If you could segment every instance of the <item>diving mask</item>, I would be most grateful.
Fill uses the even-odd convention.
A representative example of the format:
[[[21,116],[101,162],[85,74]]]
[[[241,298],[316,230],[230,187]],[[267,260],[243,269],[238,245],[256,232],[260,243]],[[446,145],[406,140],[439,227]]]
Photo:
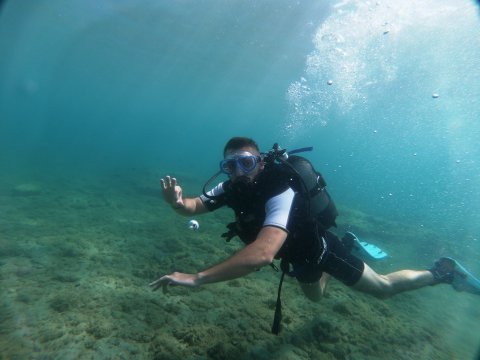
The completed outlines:
[[[227,157],[220,162],[220,171],[225,174],[230,175],[234,173],[237,168],[240,168],[245,175],[253,171],[258,163],[262,160],[260,156],[256,156],[248,152],[244,152],[240,154],[235,154]]]

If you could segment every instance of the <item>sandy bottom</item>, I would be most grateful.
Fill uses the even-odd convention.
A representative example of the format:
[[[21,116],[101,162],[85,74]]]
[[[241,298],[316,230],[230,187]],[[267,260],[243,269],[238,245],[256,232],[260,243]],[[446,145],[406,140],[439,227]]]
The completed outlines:
[[[195,289],[171,288],[167,294],[151,291],[147,284],[161,275],[174,271],[195,272],[220,261],[241,246],[236,239],[227,244],[220,236],[230,218],[230,211],[222,211],[199,218],[201,229],[195,233],[186,227],[187,219],[177,216],[162,202],[156,173],[111,174],[100,179],[27,179],[13,178],[1,180],[0,190],[0,359],[323,359],[473,359],[480,343],[480,309],[478,296],[456,292],[447,285],[431,287],[385,300],[380,300],[356,292],[334,280],[329,283],[327,295],[320,303],[314,304],[303,298],[295,281],[289,278],[285,281],[282,296],[284,317],[282,331],[278,337],[270,333],[280,274],[267,267],[242,279]],[[404,268],[426,268],[440,255],[465,256],[451,240],[424,228],[413,228],[406,224],[388,222],[341,206],[339,235],[347,228],[376,243],[394,255],[384,262],[369,264],[378,271],[384,273]],[[200,187],[195,181],[186,179],[187,188],[194,190]]]

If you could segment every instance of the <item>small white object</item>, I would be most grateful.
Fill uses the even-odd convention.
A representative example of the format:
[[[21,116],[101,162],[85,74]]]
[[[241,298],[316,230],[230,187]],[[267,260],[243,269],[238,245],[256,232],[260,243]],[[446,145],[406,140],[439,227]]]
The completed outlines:
[[[188,228],[195,231],[199,229],[199,225],[198,221],[191,219],[188,223]]]
[[[328,80],[327,83],[328,85],[332,85],[333,83],[333,81],[332,80]]]
[[[433,93],[432,96],[432,98],[436,98],[435,99],[439,97],[439,94],[437,93]]]

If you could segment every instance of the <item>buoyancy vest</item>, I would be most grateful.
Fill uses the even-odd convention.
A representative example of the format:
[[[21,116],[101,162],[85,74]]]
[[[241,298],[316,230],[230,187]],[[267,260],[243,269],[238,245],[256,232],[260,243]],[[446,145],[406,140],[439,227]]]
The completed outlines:
[[[283,163],[267,163],[264,170],[251,182],[241,181],[234,183],[228,181],[224,183],[226,205],[232,208],[235,213],[235,221],[227,225],[229,231],[221,235],[229,241],[235,234],[246,244],[253,242],[261,229],[265,218],[265,203],[272,197],[281,193],[290,187],[296,192],[287,228],[289,232],[286,242],[277,255],[277,258],[283,258],[290,262],[300,263],[306,261],[313,261],[312,257],[321,252],[322,243],[318,238],[318,232],[322,233],[332,226],[336,226],[335,219],[338,214],[334,203],[326,189],[326,182],[320,173],[316,171],[310,161],[303,157],[292,155]]]
[[[298,195],[296,206],[298,207],[298,213],[304,221],[317,221],[324,230],[336,225],[335,220],[338,215],[336,207],[334,203],[326,189],[327,184],[320,172],[316,171],[310,161],[301,156],[291,155],[286,161],[280,165],[288,177],[289,184]],[[300,218],[299,223],[303,222]]]

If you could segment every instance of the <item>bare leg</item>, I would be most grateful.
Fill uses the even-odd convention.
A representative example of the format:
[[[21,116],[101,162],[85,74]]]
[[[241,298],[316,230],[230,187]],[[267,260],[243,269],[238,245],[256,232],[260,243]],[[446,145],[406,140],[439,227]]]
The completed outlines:
[[[431,272],[427,270],[416,271],[414,270],[403,270],[384,275],[378,274],[365,263],[365,268],[361,278],[353,287],[355,289],[375,296],[381,298],[386,298],[401,292],[408,291],[424,287],[433,284],[435,281]]]
[[[323,273],[319,281],[312,283],[299,283],[304,294],[308,299],[314,302],[320,301],[324,294],[326,289],[326,286],[330,277],[330,275],[326,273]]]

